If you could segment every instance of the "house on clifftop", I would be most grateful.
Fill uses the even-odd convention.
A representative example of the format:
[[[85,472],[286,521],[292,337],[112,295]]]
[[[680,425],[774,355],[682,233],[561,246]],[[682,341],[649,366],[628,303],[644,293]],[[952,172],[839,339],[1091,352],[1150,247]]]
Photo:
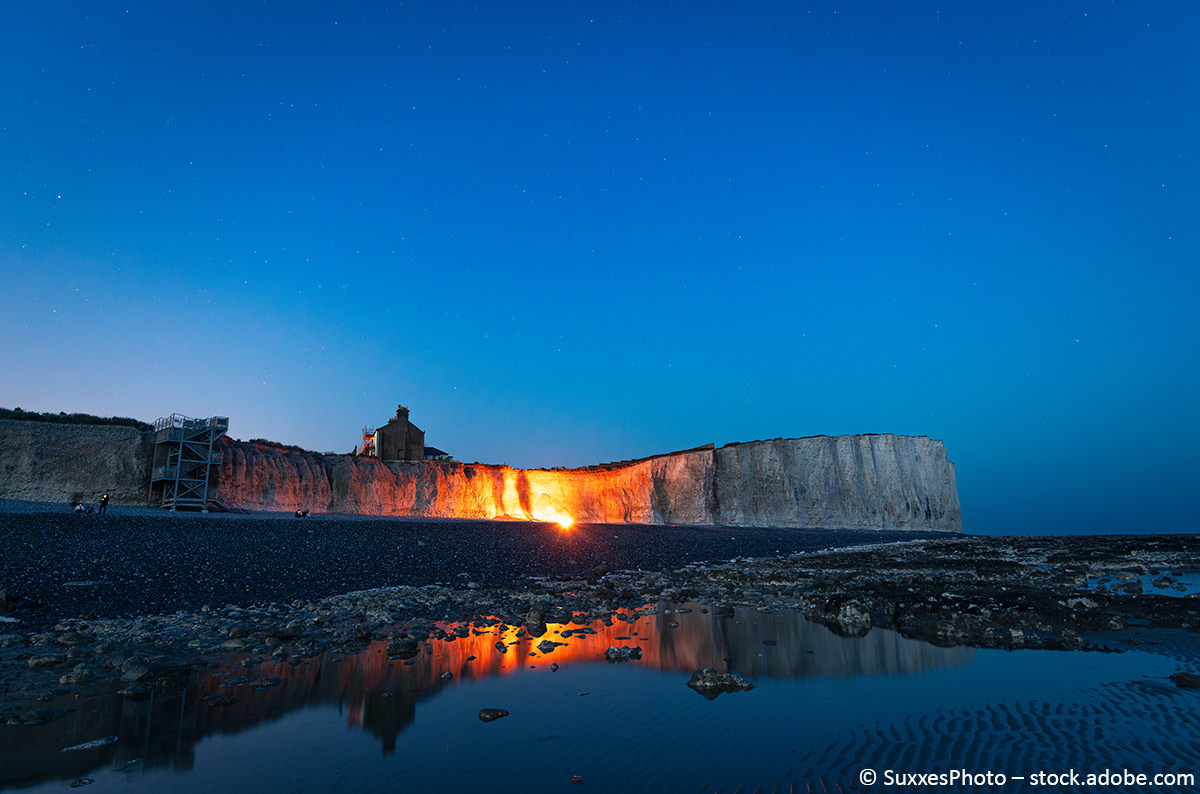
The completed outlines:
[[[395,416],[384,425],[376,429],[364,428],[364,442],[359,454],[378,458],[382,460],[405,460],[416,461],[424,459],[424,432],[409,421],[409,408],[399,405]]]

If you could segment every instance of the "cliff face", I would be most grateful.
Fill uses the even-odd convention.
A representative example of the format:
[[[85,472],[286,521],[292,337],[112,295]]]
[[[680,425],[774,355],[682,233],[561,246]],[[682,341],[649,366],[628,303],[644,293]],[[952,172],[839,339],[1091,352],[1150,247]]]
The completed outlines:
[[[924,529],[962,531],[953,466],[942,443],[925,437],[871,435],[759,441],[669,454],[610,469],[536,470],[453,462],[386,462],[354,456],[325,456],[229,441],[219,477],[218,498],[231,508],[456,518],[505,518],[553,521],[565,516],[580,522],[695,524],[863,529]]]
[[[866,435],[769,440],[687,450],[621,465],[571,470],[525,470],[502,466],[448,462],[384,462],[367,457],[321,455],[223,439],[215,499],[234,509],[456,518],[556,520],[568,517],[578,522],[681,524],[866,529],[916,529],[962,531],[954,470],[942,442],[923,437]],[[144,504],[154,436],[129,427],[0,420],[0,498],[40,501],[96,500],[107,491],[116,504]]]
[[[218,498],[225,506],[238,509],[331,512],[358,514],[459,518],[505,518],[553,521],[566,516],[581,522],[635,523],[709,523],[714,478],[711,449],[666,455],[609,471],[568,470],[562,471],[524,470],[503,466],[449,462],[383,462],[369,457],[325,456],[233,442],[227,446],[218,478]]]
[[[225,436],[219,442],[223,461],[218,471],[216,499],[229,508],[262,511],[291,511],[306,509],[316,512],[328,512],[333,503],[329,474],[329,458],[312,453],[288,451],[275,447],[234,441]]]
[[[728,445],[716,451],[717,508],[714,523],[736,525],[861,528],[880,529],[932,529],[961,531],[961,512],[957,494],[954,470],[942,442],[923,437],[883,435],[783,439]]]
[[[102,494],[110,493],[110,502],[117,504],[145,504],[153,448],[153,434],[132,427],[103,425],[81,425],[15,420],[0,420],[0,498],[34,501],[67,502],[73,501],[98,502]]]

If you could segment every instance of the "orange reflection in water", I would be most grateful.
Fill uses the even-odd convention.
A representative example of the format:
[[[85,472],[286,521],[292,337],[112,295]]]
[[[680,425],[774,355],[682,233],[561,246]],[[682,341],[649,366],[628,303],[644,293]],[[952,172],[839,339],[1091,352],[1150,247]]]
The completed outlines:
[[[366,727],[381,737],[386,754],[400,731],[414,720],[417,700],[463,678],[473,679],[551,665],[604,663],[604,651],[611,646],[641,647],[641,659],[626,664],[689,674],[703,667],[736,672],[753,680],[766,677],[850,676],[906,673],[960,665],[974,657],[972,648],[939,648],[879,629],[862,638],[844,638],[791,612],[760,614],[751,609],[738,609],[732,617],[717,617],[692,608],[661,604],[658,611],[619,610],[610,621],[547,625],[546,633],[533,637],[527,629],[501,624],[480,628],[460,623],[442,624],[448,633],[465,627],[468,636],[423,641],[417,656],[408,662],[386,658],[386,640],[374,641],[360,653],[347,655],[335,662],[332,653],[297,666],[269,661],[248,672],[241,668],[202,672],[198,678],[197,723],[223,729],[256,723],[282,711],[316,700],[342,703],[348,725]],[[283,684],[252,693],[242,687],[221,687],[232,673],[254,678],[282,677]],[[233,710],[208,707],[203,697],[220,693],[234,694],[239,702]],[[537,646],[547,641],[556,644],[543,652]]]
[[[335,700],[345,706],[347,725],[367,727],[383,739],[385,753],[390,751],[399,732],[415,718],[415,700],[458,679],[503,675],[532,667],[600,661],[609,645],[639,646],[643,648],[642,664],[662,665],[654,616],[640,618],[625,609],[614,615],[611,626],[602,621],[579,624],[548,624],[546,633],[535,638],[522,628],[502,624],[478,629],[462,623],[441,624],[449,632],[466,625],[469,636],[426,640],[411,663],[386,657],[386,640],[372,641],[361,653],[346,655],[335,662],[331,653],[299,665],[268,660],[248,671],[235,664],[221,671],[203,671],[197,676],[196,721],[200,730],[228,730],[253,725],[283,711],[314,700]],[[234,674],[253,679],[283,678],[283,684],[249,692],[250,684],[224,686]],[[239,700],[234,709],[210,706],[204,697],[230,693]],[[543,654],[536,646],[546,640],[560,644]],[[451,680],[441,678],[446,671],[452,674]]]

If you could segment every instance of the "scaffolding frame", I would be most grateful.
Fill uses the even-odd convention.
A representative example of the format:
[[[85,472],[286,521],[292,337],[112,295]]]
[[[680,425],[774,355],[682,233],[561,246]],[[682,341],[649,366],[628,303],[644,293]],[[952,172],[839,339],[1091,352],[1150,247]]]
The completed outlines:
[[[228,431],[228,418],[215,416],[203,420],[176,413],[167,417],[159,418],[154,424],[155,444],[147,504],[152,504],[155,486],[161,487],[161,506],[168,509],[191,508],[208,512],[209,488],[213,466],[220,466],[223,454],[212,447]]]

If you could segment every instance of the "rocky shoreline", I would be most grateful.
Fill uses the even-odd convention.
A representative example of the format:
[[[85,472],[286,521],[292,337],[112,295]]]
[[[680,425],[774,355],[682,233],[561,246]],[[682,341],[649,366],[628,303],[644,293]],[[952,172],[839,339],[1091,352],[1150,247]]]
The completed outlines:
[[[568,643],[572,627],[599,620],[609,623],[655,612],[663,604],[691,602],[707,605],[717,616],[739,605],[763,611],[795,610],[845,636],[858,636],[877,626],[937,644],[1012,649],[1111,650],[1112,644],[1097,638],[1119,638],[1130,625],[1200,632],[1200,594],[1180,583],[1200,568],[1200,537],[1184,535],[1005,538],[949,538],[687,566],[655,572],[596,569],[583,577],[532,578],[516,586],[484,585],[465,580],[457,586],[388,587],[311,600],[213,608],[131,618],[64,619],[44,631],[21,633],[19,623],[0,623],[0,720],[13,724],[38,724],[62,715],[36,705],[75,692],[123,687],[127,693],[172,691],[185,686],[192,673],[240,656],[247,669],[264,660],[297,664],[328,651],[341,654],[360,653],[371,641],[386,640],[389,657],[407,661],[425,651],[428,638],[448,639],[483,633],[501,624],[519,628],[519,638],[535,646],[555,623]],[[0,616],[19,614],[8,594],[0,596]]]

